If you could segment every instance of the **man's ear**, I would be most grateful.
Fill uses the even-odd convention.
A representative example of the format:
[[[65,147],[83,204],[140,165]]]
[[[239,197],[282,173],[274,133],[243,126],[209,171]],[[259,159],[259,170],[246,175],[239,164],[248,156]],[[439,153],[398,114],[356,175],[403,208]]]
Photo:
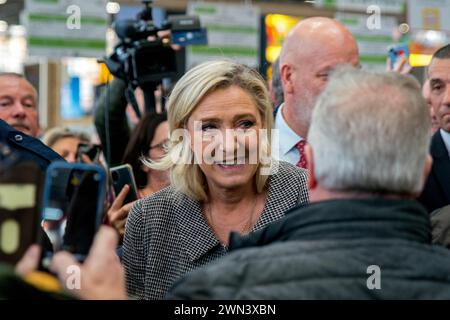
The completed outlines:
[[[292,76],[293,78],[293,70],[291,65],[287,64],[282,64],[280,67],[280,74],[282,82],[283,90],[283,91],[287,93],[293,93],[294,88],[293,81]]]
[[[313,150],[310,144],[306,144],[305,147],[305,156],[307,161],[308,179],[308,186],[311,191],[317,187],[317,181],[315,176],[314,167]]]
[[[433,160],[430,154],[427,154],[423,171],[423,183],[425,184],[429,175],[431,171]]]

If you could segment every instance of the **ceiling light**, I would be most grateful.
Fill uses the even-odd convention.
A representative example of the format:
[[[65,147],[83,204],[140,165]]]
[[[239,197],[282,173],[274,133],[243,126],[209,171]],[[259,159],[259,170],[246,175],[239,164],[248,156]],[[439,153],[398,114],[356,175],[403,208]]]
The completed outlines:
[[[108,14],[117,14],[120,10],[120,5],[119,3],[110,1],[111,2],[108,2],[106,6],[106,10]]]

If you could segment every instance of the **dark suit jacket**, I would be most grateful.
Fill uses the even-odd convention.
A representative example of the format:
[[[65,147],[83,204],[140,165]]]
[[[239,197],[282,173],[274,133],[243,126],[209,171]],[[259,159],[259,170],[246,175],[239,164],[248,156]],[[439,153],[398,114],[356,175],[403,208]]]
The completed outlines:
[[[427,180],[423,191],[418,200],[425,206],[429,213],[435,210],[450,204],[450,158],[447,150],[439,130],[433,135],[431,143],[430,152],[433,159],[433,163],[431,171]]]
[[[57,160],[64,161],[64,159],[50,148],[37,139],[27,135],[17,130],[10,126],[4,121],[0,119],[0,143],[7,146],[18,161],[29,161],[37,164],[44,172],[50,163]],[[0,153],[0,162],[8,156],[2,153],[6,150],[2,149]]]

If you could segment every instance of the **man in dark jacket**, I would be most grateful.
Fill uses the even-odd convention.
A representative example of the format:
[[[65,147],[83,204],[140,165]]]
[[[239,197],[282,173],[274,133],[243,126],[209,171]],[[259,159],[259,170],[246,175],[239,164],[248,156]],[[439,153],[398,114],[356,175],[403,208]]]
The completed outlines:
[[[315,107],[308,137],[309,145],[306,150],[310,175],[310,205],[294,209],[287,213],[284,219],[247,238],[232,235],[229,255],[205,268],[194,271],[173,287],[168,298],[187,299],[442,299],[450,299],[450,252],[445,248],[432,246],[428,213],[414,198],[420,193],[432,161],[428,153],[430,118],[418,84],[414,80],[394,73],[382,75],[353,70],[341,70],[332,76],[328,85]]]
[[[450,107],[450,44],[437,51],[434,55],[429,67],[427,76],[430,89],[430,102],[439,124],[440,129],[433,135],[431,143],[430,152],[433,159],[433,165],[431,171],[419,200],[427,209],[430,213],[435,210],[450,204]]]

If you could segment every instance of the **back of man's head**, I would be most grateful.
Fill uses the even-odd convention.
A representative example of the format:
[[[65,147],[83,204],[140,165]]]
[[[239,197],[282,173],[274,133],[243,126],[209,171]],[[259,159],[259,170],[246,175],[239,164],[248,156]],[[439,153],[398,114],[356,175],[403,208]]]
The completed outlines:
[[[430,124],[430,117],[424,100],[421,95],[420,86],[414,79],[395,73],[376,74],[347,67],[338,70],[332,75],[326,88],[318,100],[313,113],[308,139],[313,151],[314,175],[317,183],[327,190],[350,192],[361,192],[403,195],[414,195],[420,192],[423,186],[425,165],[428,152]]]

